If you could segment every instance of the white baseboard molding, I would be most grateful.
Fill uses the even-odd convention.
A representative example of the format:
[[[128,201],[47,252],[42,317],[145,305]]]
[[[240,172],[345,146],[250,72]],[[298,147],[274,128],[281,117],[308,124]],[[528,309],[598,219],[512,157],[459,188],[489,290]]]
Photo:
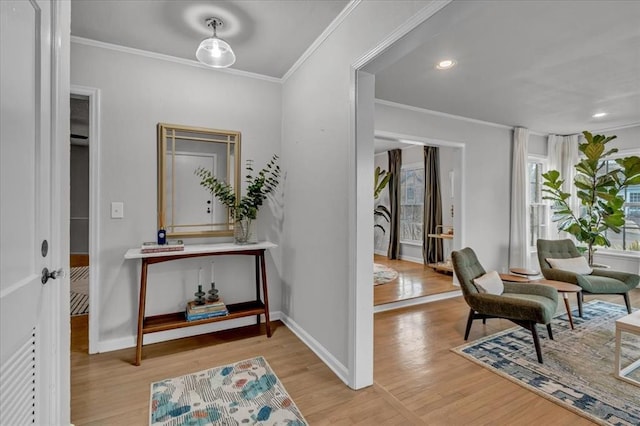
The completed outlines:
[[[457,297],[462,295],[461,289],[453,291],[426,296],[404,300],[399,301],[380,305],[374,306],[374,314],[380,312],[388,311],[431,302]]]
[[[256,324],[255,316],[251,316],[232,320],[217,322],[190,327],[181,328],[167,331],[148,334],[143,336],[143,344],[149,344],[209,333],[252,325]],[[136,335],[129,336],[101,341],[97,345],[98,353],[108,352],[137,346],[136,345]],[[280,320],[282,315],[280,311],[270,313],[270,321]],[[264,322],[264,315],[261,315],[261,322]]]
[[[401,260],[407,261],[420,264],[424,264],[423,259],[404,255],[400,255],[399,258]],[[374,254],[376,254],[382,256],[387,256],[387,252],[386,251],[378,250],[374,250]]]
[[[334,373],[341,380],[349,387],[348,374],[348,369],[341,363],[323,346],[294,321],[285,314],[280,312],[281,316],[280,319],[295,335],[319,357]]]

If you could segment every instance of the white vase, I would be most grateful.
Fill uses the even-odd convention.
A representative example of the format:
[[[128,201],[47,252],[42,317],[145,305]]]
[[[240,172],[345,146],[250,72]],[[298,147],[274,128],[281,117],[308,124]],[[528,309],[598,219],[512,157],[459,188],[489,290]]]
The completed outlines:
[[[234,240],[235,244],[243,245],[248,244],[253,244],[257,243],[257,220],[248,218],[238,219],[234,224]]]

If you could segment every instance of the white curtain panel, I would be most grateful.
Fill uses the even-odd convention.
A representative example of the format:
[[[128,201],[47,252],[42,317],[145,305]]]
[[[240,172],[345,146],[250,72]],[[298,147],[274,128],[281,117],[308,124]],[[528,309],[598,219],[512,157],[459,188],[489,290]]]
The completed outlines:
[[[581,135],[572,135],[566,136],[548,135],[549,168],[554,169],[560,172],[560,178],[564,181],[563,186],[563,191],[570,193],[571,195],[568,203],[574,213],[579,214],[580,206],[579,201],[576,195],[576,189],[573,183],[575,175],[575,165],[578,161],[579,155],[578,144],[584,137]],[[550,229],[550,238],[554,236],[561,238],[571,238],[570,234],[563,232],[557,233]]]
[[[528,239],[528,233],[530,225],[529,208],[528,171],[527,165],[528,157],[528,146],[529,130],[524,128],[515,128],[514,132],[512,166],[511,205],[510,253],[509,254],[509,266],[513,267],[530,268],[530,245]]]

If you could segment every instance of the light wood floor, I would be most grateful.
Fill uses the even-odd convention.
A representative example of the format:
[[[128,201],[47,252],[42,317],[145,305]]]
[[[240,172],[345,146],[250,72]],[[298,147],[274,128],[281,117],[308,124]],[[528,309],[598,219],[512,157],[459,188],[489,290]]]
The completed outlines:
[[[460,290],[460,288],[453,285],[452,276],[451,274],[440,273],[422,264],[401,260],[389,260],[386,256],[374,255],[374,262],[384,265],[394,269],[398,272],[398,278],[390,282],[374,286],[374,306],[410,299],[452,291]]]
[[[273,338],[267,339],[255,326],[145,346],[142,366],[133,367],[134,348],[89,356],[87,352],[87,316],[72,318],[71,388],[72,392],[71,419],[75,425],[147,425],[150,382],[173,377],[261,355],[265,357],[311,425],[518,425],[529,424],[586,425],[590,422],[451,352],[450,348],[461,345],[468,309],[462,298],[456,298],[376,314],[374,318],[375,346],[374,385],[359,391],[350,390],[300,341],[280,322],[273,322]],[[482,325],[479,321],[472,327],[470,340],[513,326],[511,322],[493,319]],[[640,308],[640,288],[631,292],[632,306]],[[622,297],[600,296],[597,298],[622,304]]]

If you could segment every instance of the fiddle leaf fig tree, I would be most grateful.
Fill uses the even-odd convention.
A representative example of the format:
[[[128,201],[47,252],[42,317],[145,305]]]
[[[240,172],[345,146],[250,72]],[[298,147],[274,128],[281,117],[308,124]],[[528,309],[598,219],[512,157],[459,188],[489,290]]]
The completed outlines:
[[[374,179],[374,200],[378,200],[382,191],[387,185],[391,177],[391,173],[383,170],[378,166],[375,170]],[[379,204],[374,209],[374,218],[378,217],[382,217],[387,223],[390,223],[391,214],[389,210],[386,206]],[[377,228],[381,229],[384,234],[386,229],[381,225],[376,223],[373,229]]]
[[[589,265],[593,265],[594,246],[612,246],[605,231],[620,232],[625,223],[625,217],[623,207],[625,200],[621,194],[627,186],[640,184],[640,157],[632,156],[614,160],[618,167],[607,167],[607,158],[619,151],[616,147],[606,150],[606,145],[617,136],[592,135],[589,131],[583,131],[586,143],[579,143],[579,151],[584,155],[575,166],[576,174],[572,184],[576,186],[576,194],[581,204],[580,214],[571,209],[569,202],[571,194],[562,190],[564,181],[557,170],[551,170],[543,174],[543,190],[547,195],[542,198],[553,201],[553,221],[558,222],[558,230],[567,232],[586,245]]]

